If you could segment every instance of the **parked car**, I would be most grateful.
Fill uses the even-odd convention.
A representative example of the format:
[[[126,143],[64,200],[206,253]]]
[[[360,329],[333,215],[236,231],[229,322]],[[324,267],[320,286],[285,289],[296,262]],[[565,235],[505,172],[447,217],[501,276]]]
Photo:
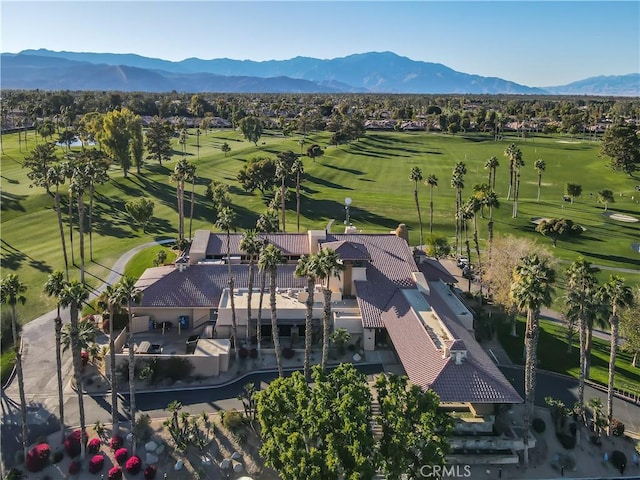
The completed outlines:
[[[469,259],[465,257],[458,257],[456,264],[459,268],[463,269],[464,267],[469,265]]]

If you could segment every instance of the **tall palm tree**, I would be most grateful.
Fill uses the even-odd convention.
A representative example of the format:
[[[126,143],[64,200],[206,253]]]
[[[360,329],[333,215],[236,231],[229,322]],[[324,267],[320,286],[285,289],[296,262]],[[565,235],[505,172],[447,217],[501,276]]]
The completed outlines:
[[[84,285],[85,281],[85,251],[84,228],[85,221],[84,202],[84,195],[89,183],[86,173],[80,164],[76,164],[70,184],[70,190],[76,198],[78,215],[79,244],[80,262],[80,280]]]
[[[246,342],[250,342],[250,330],[252,322],[252,292],[254,284],[254,275],[255,263],[262,247],[262,243],[254,230],[249,230],[244,233],[240,243],[240,249],[247,254],[249,261],[248,297],[247,300],[247,317]]]
[[[88,227],[89,239],[90,259],[93,260],[93,209],[95,194],[95,189],[96,185],[105,183],[109,180],[108,171],[111,161],[102,151],[94,149],[86,150],[82,150],[81,157],[83,164],[84,176],[86,180],[89,194]]]
[[[297,225],[297,232],[301,231],[300,230],[300,197],[301,199],[300,190],[300,186],[304,173],[304,166],[302,161],[300,158],[296,158],[292,165],[291,170],[291,174],[295,175],[296,181],[296,203]]]
[[[539,333],[539,318],[540,308],[551,305],[555,272],[548,264],[547,260],[539,257],[536,253],[522,258],[514,270],[510,294],[517,308],[527,312],[527,318],[525,336],[525,348],[526,352],[525,373],[524,451],[525,465],[528,465],[528,451],[530,420],[533,413],[535,393],[535,377],[537,365],[537,348]]]
[[[330,333],[331,305],[331,299],[332,293],[330,287],[330,282],[332,277],[339,277],[340,272],[344,270],[345,268],[339,255],[333,249],[321,249],[317,254],[315,270],[315,277],[324,282],[323,289],[323,315],[322,319],[323,339],[322,350],[321,369],[324,370],[328,356]]]
[[[430,192],[430,233],[433,233],[433,189],[438,186],[438,180],[436,176],[431,174],[426,178],[425,184],[429,186]]]
[[[59,413],[61,436],[61,442],[64,442],[65,437],[64,414],[64,401],[62,375],[61,335],[62,327],[60,296],[66,284],[64,273],[60,271],[55,271],[49,275],[43,289],[45,294],[56,299],[57,313],[56,317],[54,321],[55,333],[56,367],[59,408]]]
[[[419,245],[422,246],[423,244],[423,228],[418,195],[418,183],[423,181],[423,177],[422,170],[418,167],[413,167],[409,176],[409,180],[414,182],[414,199],[418,215],[420,232],[419,241]]]
[[[310,254],[308,255],[304,254],[299,260],[294,275],[298,277],[307,277],[307,286],[308,296],[306,302],[305,331],[305,345],[304,368],[304,378],[310,380],[310,360],[312,337],[312,330],[313,308],[317,266],[317,255]]]
[[[509,165],[510,179],[509,187],[507,196],[507,200],[511,200],[510,199],[514,189],[515,179],[515,165],[518,159],[522,160],[522,153],[516,145],[512,143],[507,148],[504,152],[504,156],[508,158],[510,163]]]
[[[81,309],[81,305],[88,299],[89,293],[87,286],[77,280],[73,280],[65,285],[60,295],[60,305],[65,308],[69,307],[70,311],[70,339],[72,354],[73,365],[79,409],[81,437],[81,460],[84,461],[86,453],[86,421],[83,397],[84,391],[82,377],[82,371],[81,350],[79,340],[79,324],[78,317]]]
[[[135,281],[133,278],[124,276],[120,280],[116,285],[117,294],[115,292],[115,298],[120,305],[127,305],[129,332],[128,338],[129,350],[129,377],[130,399],[130,416],[132,439],[132,453],[134,456],[136,451],[135,424],[136,407],[135,396],[135,366],[134,349],[135,343],[132,328],[132,316],[133,318],[132,307],[133,303],[139,303],[142,297],[142,292],[135,287]]]
[[[534,167],[537,171],[538,175],[537,188],[537,200],[539,203],[541,187],[542,175],[546,168],[546,162],[542,159],[537,159],[534,163]]]
[[[276,248],[273,244],[269,244],[261,252],[258,264],[261,271],[268,272],[270,277],[270,301],[271,315],[272,337],[274,345],[277,366],[280,378],[283,376],[282,362],[277,318],[276,305],[276,291],[277,271],[278,265],[285,263],[285,259],[280,249]]]
[[[276,177],[280,180],[281,186],[280,194],[282,226],[282,231],[286,233],[286,183],[288,172],[286,160],[287,159],[279,157],[276,161]]]
[[[587,354],[586,343],[589,317],[596,315],[597,305],[597,296],[598,288],[596,274],[600,269],[593,266],[580,255],[566,270],[567,288],[566,304],[567,308],[566,315],[569,320],[577,321],[579,325],[580,349],[579,372],[578,407],[581,415],[584,415],[584,387],[586,378],[586,358]]]
[[[50,167],[47,172],[47,180],[48,184],[55,186],[54,199],[62,248],[65,267],[65,277],[68,282],[69,278],[69,269],[67,251],[62,216],[59,187],[66,182],[68,163],[66,162],[61,162]]]
[[[240,350],[238,335],[237,322],[235,309],[234,290],[234,282],[231,265],[230,256],[230,232],[235,223],[235,213],[230,207],[226,206],[218,212],[218,216],[215,225],[218,228],[226,232],[227,256],[228,278],[229,295],[231,308],[231,314],[233,334],[233,342],[236,360],[239,360],[239,348]]]
[[[26,285],[20,282],[19,277],[14,274],[10,274],[3,278],[0,284],[0,304],[10,306],[11,310],[11,323],[15,354],[15,361],[19,392],[22,428],[22,442],[24,458],[26,458],[29,442],[28,438],[26,402],[22,364],[22,354],[21,343],[18,336],[18,327],[16,306],[19,304],[25,305],[26,301],[25,293],[27,289]]]
[[[112,409],[112,433],[114,436],[118,435],[119,429],[118,400],[117,370],[116,365],[115,339],[114,330],[114,321],[115,309],[120,306],[121,301],[119,292],[116,286],[108,285],[98,297],[98,305],[102,308],[108,311],[109,319],[109,342],[110,364],[111,399]]]
[[[488,234],[489,254],[490,259],[492,254],[492,250],[494,227],[493,214],[494,208],[500,208],[500,203],[496,192],[492,190],[486,194],[483,201],[484,205],[489,208]]]
[[[176,190],[177,206],[179,218],[179,239],[181,242],[184,238],[184,186],[189,170],[189,163],[183,158],[177,161],[171,176],[171,181],[176,182]]]
[[[464,187],[464,181],[463,176],[454,173],[454,175],[451,181],[451,187],[456,189],[456,212],[460,212],[462,203],[461,199],[462,197],[462,190]],[[456,215],[455,235],[456,237],[455,244],[455,248],[456,254],[460,254],[462,239],[461,241],[462,233],[462,225],[460,217]]]
[[[521,174],[520,172],[521,168],[525,165],[521,155],[515,159],[514,164],[514,173],[515,177],[514,190],[513,207],[512,218],[517,218],[518,210],[518,205],[520,186],[520,178]]]
[[[610,315],[609,320],[611,325],[610,340],[610,349],[609,370],[607,396],[607,407],[608,435],[612,435],[613,407],[613,397],[616,356],[619,338],[619,315],[620,309],[630,306],[633,301],[633,294],[631,288],[625,284],[623,278],[616,275],[612,275],[607,283],[603,285],[600,293],[602,300],[610,306]]]
[[[189,239],[192,239],[192,224],[194,212],[194,208],[195,182],[197,178],[197,174],[196,173],[197,169],[196,165],[192,164],[188,164],[186,179],[191,182],[190,210],[189,227]],[[200,132],[200,130],[197,131]]]
[[[489,170],[488,177],[488,183],[492,190],[495,190],[496,178],[496,171],[499,166],[499,161],[496,156],[492,156],[485,162],[484,167]]]

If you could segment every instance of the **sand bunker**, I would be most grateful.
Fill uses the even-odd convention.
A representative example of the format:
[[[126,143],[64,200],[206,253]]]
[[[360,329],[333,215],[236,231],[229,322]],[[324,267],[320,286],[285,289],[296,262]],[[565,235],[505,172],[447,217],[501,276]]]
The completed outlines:
[[[557,140],[557,143],[568,144],[578,144],[582,143],[581,141],[573,140]]]
[[[638,218],[628,215],[611,212],[604,212],[603,215],[613,220],[630,223],[634,223],[640,221]]]
[[[544,220],[549,220],[548,218],[540,217],[532,217],[530,220],[530,222],[536,225],[538,225]]]

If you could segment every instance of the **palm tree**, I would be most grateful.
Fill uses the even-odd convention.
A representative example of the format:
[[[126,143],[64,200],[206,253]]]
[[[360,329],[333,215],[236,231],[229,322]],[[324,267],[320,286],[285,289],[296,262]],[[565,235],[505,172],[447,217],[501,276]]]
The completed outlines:
[[[515,165],[518,159],[522,160],[522,153],[516,145],[512,143],[507,148],[504,152],[504,156],[508,158],[510,162],[509,166],[510,178],[510,182],[507,197],[509,201],[513,192],[515,181]]]
[[[283,374],[279,334],[276,309],[276,291],[277,269],[279,264],[284,264],[285,260],[281,250],[277,248],[272,244],[268,244],[261,252],[258,264],[261,271],[268,272],[270,276],[270,299],[271,315],[272,337],[274,345],[277,366],[280,378]]]
[[[62,324],[61,313],[60,296],[66,284],[63,271],[55,271],[49,275],[43,289],[45,294],[56,299],[57,307],[57,314],[54,321],[55,333],[56,363],[56,367],[58,394],[61,437],[61,442],[64,442],[65,437],[64,414],[64,402],[62,376],[61,339]]]
[[[304,174],[304,167],[303,163],[300,158],[296,158],[292,165],[291,169],[291,173],[296,176],[296,202],[297,224],[297,232],[301,231],[300,230],[300,185],[302,178]]]
[[[192,224],[194,212],[194,198],[195,182],[197,178],[196,172],[197,168],[195,164],[188,164],[186,175],[187,180],[191,181],[192,187],[191,189],[190,204],[189,233],[189,239],[192,239]],[[197,131],[200,132],[200,130]]]
[[[65,308],[69,306],[70,312],[70,342],[71,346],[76,389],[78,400],[80,421],[81,439],[81,460],[84,461],[86,453],[86,423],[83,396],[84,391],[82,377],[82,371],[81,350],[79,340],[79,326],[78,317],[82,303],[88,299],[89,293],[87,286],[77,280],[73,280],[65,285],[60,295],[60,305]]]
[[[184,237],[184,186],[185,180],[190,170],[188,162],[183,158],[177,161],[172,174],[171,175],[171,181],[176,182],[176,190],[177,204],[179,219],[179,240],[182,241]]]
[[[553,288],[552,286],[555,281],[555,271],[548,265],[547,261],[536,254],[532,254],[522,259],[514,269],[510,294],[517,308],[521,310],[526,310],[527,316],[525,339],[526,360],[525,365],[525,401],[524,424],[524,451],[525,465],[528,465],[528,451],[530,420],[533,413],[535,393],[535,377],[537,366],[537,348],[539,333],[539,314],[542,306],[550,306],[552,299]]]
[[[62,216],[59,187],[66,182],[68,163],[62,162],[51,166],[47,172],[47,183],[55,187],[54,200],[61,240],[65,269],[65,277],[68,282],[69,278],[69,268]]]
[[[609,372],[607,395],[607,407],[608,435],[612,435],[613,407],[613,397],[616,356],[619,338],[619,310],[625,307],[631,306],[633,299],[633,294],[631,288],[624,283],[624,279],[616,275],[612,275],[607,283],[603,285],[600,294],[602,301],[607,303],[611,307],[609,320],[611,325],[610,340],[611,338],[610,347]]]
[[[597,307],[597,282],[596,273],[600,270],[593,266],[580,255],[566,270],[567,288],[566,304],[567,308],[566,316],[569,321],[577,321],[579,325],[580,347],[579,373],[578,406],[580,414],[584,416],[584,387],[587,376],[586,370],[587,344],[587,334],[589,318],[596,314]]]
[[[77,164],[74,169],[73,175],[70,184],[70,190],[76,198],[77,203],[78,217],[79,242],[80,254],[80,280],[84,285],[85,281],[85,253],[84,230],[84,195],[89,182],[88,178],[84,170],[80,164]]]
[[[486,194],[483,201],[484,205],[489,208],[488,234],[489,252],[489,258],[491,258],[492,251],[493,235],[494,229],[493,212],[494,208],[500,208],[500,203],[496,192],[492,190]]]
[[[228,279],[229,293],[233,334],[233,342],[236,360],[239,360],[239,345],[237,325],[234,296],[234,280],[232,275],[232,271],[230,257],[230,230],[234,228],[235,220],[235,214],[230,207],[223,207],[218,213],[218,217],[215,226],[220,229],[226,231],[227,255]]]
[[[287,165],[286,158],[282,156],[276,160],[276,176],[280,181],[281,185],[280,196],[281,207],[282,229],[283,232],[286,232],[286,203],[285,205],[286,197],[286,183],[288,171]]]
[[[419,245],[423,246],[423,228],[418,196],[418,183],[423,181],[423,177],[422,170],[418,167],[413,167],[410,174],[409,179],[414,182],[414,199],[416,206],[418,215],[420,232]]]
[[[97,329],[93,320],[80,320],[78,323],[76,340],[78,344],[80,352],[87,351],[95,341],[97,336]],[[63,352],[67,351],[71,348],[72,342],[72,325],[69,323],[62,328],[61,335],[61,343]]]
[[[27,289],[26,285],[21,283],[17,275],[10,274],[1,280],[0,289],[0,303],[3,305],[9,305],[11,309],[11,323],[15,354],[15,361],[19,392],[22,428],[22,442],[24,458],[27,457],[29,441],[28,439],[26,401],[24,385],[24,379],[22,367],[22,354],[21,343],[18,337],[18,325],[16,307],[18,303],[24,305],[26,301],[25,293]]]
[[[98,298],[98,305],[107,310],[109,317],[109,341],[110,363],[111,402],[112,404],[112,434],[117,437],[119,430],[118,399],[117,371],[116,364],[115,342],[114,327],[114,321],[115,309],[120,303],[119,293],[116,287],[108,284]]]
[[[254,284],[254,274],[255,262],[260,252],[262,243],[254,230],[249,230],[244,233],[240,243],[240,249],[248,255],[249,259],[249,272],[248,287],[247,310],[246,342],[249,342],[250,338],[250,329],[252,321],[252,292]]]
[[[517,218],[518,210],[519,191],[520,185],[520,170],[524,165],[521,154],[515,158],[514,163],[514,173],[515,177],[514,184],[514,196],[513,207],[512,218]]]
[[[321,369],[324,371],[328,355],[330,331],[331,307],[331,299],[332,293],[330,287],[330,282],[332,277],[339,277],[339,273],[345,269],[341,259],[337,253],[331,249],[323,249],[318,252],[315,269],[315,276],[320,280],[325,282],[323,286],[323,315],[322,319],[323,339],[322,350]]]
[[[92,236],[93,230],[93,207],[95,195],[95,188],[97,184],[104,184],[109,180],[108,171],[110,164],[109,158],[100,150],[90,149],[92,150],[83,150],[82,155],[84,175],[87,182],[89,197],[89,208],[88,215],[90,259],[93,260],[93,240]]]
[[[438,186],[438,180],[436,176],[431,174],[426,178],[425,184],[429,186],[430,192],[430,233],[433,233],[433,189]]]
[[[545,161],[541,159],[537,159],[534,163],[534,168],[536,169],[538,173],[537,190],[537,200],[539,203],[541,186],[542,177],[542,173],[545,171],[546,167],[546,163]]]
[[[128,316],[129,334],[128,338],[129,364],[130,411],[131,432],[133,436],[132,441],[132,454],[135,455],[136,449],[135,428],[134,430],[135,422],[136,407],[135,398],[135,367],[134,348],[135,344],[132,329],[132,303],[139,303],[142,297],[142,292],[135,287],[135,280],[130,277],[124,276],[116,285],[116,289],[115,298],[120,305],[126,304]]]
[[[499,162],[497,156],[492,156],[485,162],[484,167],[489,170],[488,177],[488,183],[493,191],[495,190],[496,178],[496,171],[499,166]]]
[[[461,199],[462,195],[462,190],[464,187],[464,180],[462,175],[457,175],[455,173],[451,181],[451,187],[456,189],[456,212],[460,212],[462,203]],[[456,215],[455,235],[456,237],[455,244],[455,248],[456,254],[460,255],[461,246],[462,228],[462,224],[458,215]]]
[[[305,345],[304,368],[304,378],[310,380],[310,360],[312,337],[312,326],[314,298],[317,266],[317,255],[308,255],[304,254],[299,260],[294,275],[298,277],[307,277],[307,288],[308,296],[306,302],[305,331]]]

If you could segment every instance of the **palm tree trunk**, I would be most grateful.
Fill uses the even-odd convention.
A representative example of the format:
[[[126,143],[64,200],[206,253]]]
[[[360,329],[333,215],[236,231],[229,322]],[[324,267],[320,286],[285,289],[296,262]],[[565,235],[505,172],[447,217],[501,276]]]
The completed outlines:
[[[321,369],[324,370],[327,362],[329,346],[330,328],[331,302],[331,291],[327,286],[323,289],[324,301],[324,308],[322,322],[323,333],[322,346],[322,350]],[[327,282],[328,285],[328,279]]]
[[[135,396],[135,360],[134,351],[135,343],[133,334],[131,332],[131,321],[129,321],[129,334],[128,339],[129,347],[128,351],[129,367],[129,384],[130,396],[129,400],[130,410],[130,432],[132,435],[132,455],[135,455],[136,451],[135,424],[136,407]],[[128,316],[132,316],[130,312]]]
[[[69,194],[68,214],[69,226],[70,240],[70,244],[72,264],[75,265],[74,247],[73,240],[73,207],[72,209],[73,201],[73,196]]]
[[[57,316],[55,320],[55,331],[56,353],[57,384],[58,389],[59,411],[60,420],[61,440],[63,445],[65,438],[64,409],[64,400],[63,391],[62,370],[61,339],[62,321],[60,315],[60,304],[57,305]]]
[[[584,369],[585,375],[585,380],[590,378],[591,356],[592,341],[593,331],[593,326],[588,323],[587,326],[587,333],[585,347],[585,365]]]
[[[59,229],[61,240],[63,254],[65,267],[66,281],[69,281],[69,270],[67,253],[64,232],[59,193],[58,188],[56,188],[55,199],[55,205],[58,222]]]
[[[114,329],[114,315],[113,308],[109,308],[109,341],[110,363],[111,390],[112,418],[112,435],[116,437],[119,433],[118,395],[117,375],[115,346]]]
[[[95,190],[93,184],[94,183],[90,183],[89,190],[90,199],[89,204],[89,211],[88,215],[89,219],[89,236],[90,256],[90,260],[93,261],[93,250],[92,233],[93,210],[94,196]]]
[[[608,427],[607,431],[609,436],[612,436],[613,406],[613,394],[614,388],[615,364],[617,351],[617,347],[619,335],[619,320],[617,312],[617,307],[614,305],[611,318],[610,350],[609,369],[607,397],[607,413]]]
[[[189,230],[189,239],[192,239],[192,225],[194,210],[194,198],[195,180],[195,176],[192,181],[192,186],[190,202],[190,209]]]
[[[239,350],[238,333],[236,315],[235,307],[234,290],[234,283],[232,275],[232,271],[230,259],[230,232],[231,231],[227,230],[226,240],[227,244],[227,255],[228,277],[229,294],[231,309],[231,314],[233,334],[233,340],[236,362],[239,358]]]
[[[81,441],[81,460],[84,461],[86,454],[86,423],[83,396],[82,366],[81,359],[81,354],[79,342],[78,323],[78,305],[74,300],[70,306],[71,324],[70,337],[73,361],[74,373],[79,410],[80,419]]]
[[[433,233],[433,187],[431,187],[430,190],[430,233]]]
[[[247,316],[246,337],[246,341],[248,345],[250,341],[250,331],[252,319],[252,292],[254,284],[253,278],[254,274],[254,257],[252,253],[249,260],[249,272],[247,300]]]
[[[542,175],[540,174],[538,175],[537,196],[537,202],[539,202],[540,197],[541,183],[541,179]]]
[[[82,284],[85,284],[85,254],[84,231],[84,201],[83,194],[79,193],[77,200],[77,205],[79,218],[78,222],[79,232],[80,268],[80,280]]]
[[[305,332],[305,343],[304,366],[304,376],[307,381],[310,379],[310,360],[312,337],[312,330],[313,326],[312,324],[314,299],[315,283],[315,277],[307,277],[308,282],[307,286],[308,296],[306,303]]]
[[[528,456],[530,420],[534,412],[535,387],[537,360],[538,327],[537,322],[537,313],[528,308],[527,317],[527,324],[525,336],[526,357],[525,368],[525,408],[523,422],[524,420],[524,458],[525,466],[528,466],[529,454]]]
[[[414,198],[416,205],[418,215],[420,232],[419,243],[420,246],[424,245],[423,244],[423,229],[421,215],[418,195],[417,184],[414,190]]]
[[[262,336],[261,332],[262,324],[261,326],[262,315],[262,311],[264,292],[266,284],[266,270],[262,272],[260,285],[259,302],[257,318],[256,332],[257,342],[257,349],[259,354],[261,350],[261,344]]]
[[[26,399],[24,385],[24,379],[22,367],[22,354],[21,343],[18,336],[16,307],[14,303],[12,306],[12,319],[11,323],[15,354],[15,363],[18,382],[20,401],[20,405],[22,428],[22,442],[24,458],[26,459],[29,445],[26,403]]]
[[[275,268],[272,268],[270,274],[270,302],[271,314],[272,336],[274,347],[276,360],[279,376],[283,378],[283,371],[280,344],[277,319],[276,302],[276,283],[277,273]]]
[[[296,181],[296,203],[297,223],[297,231],[299,234],[300,228],[300,174],[298,171]]]
[[[286,232],[286,212],[285,191],[285,181],[286,179],[283,173],[283,176],[281,186],[281,199],[282,221],[282,232]]]

